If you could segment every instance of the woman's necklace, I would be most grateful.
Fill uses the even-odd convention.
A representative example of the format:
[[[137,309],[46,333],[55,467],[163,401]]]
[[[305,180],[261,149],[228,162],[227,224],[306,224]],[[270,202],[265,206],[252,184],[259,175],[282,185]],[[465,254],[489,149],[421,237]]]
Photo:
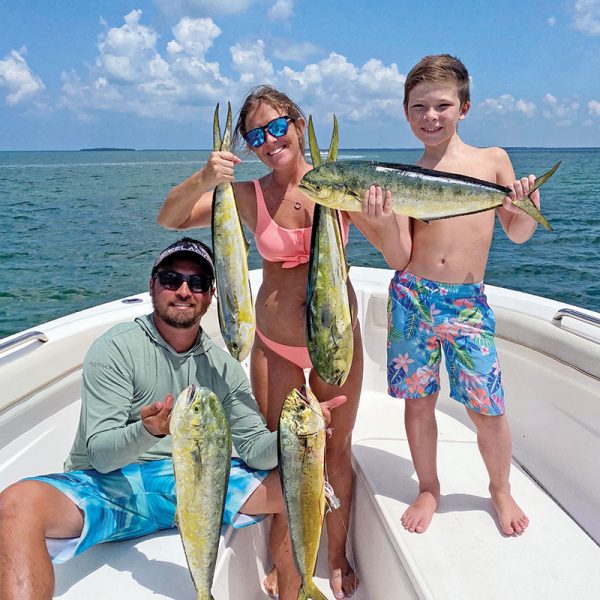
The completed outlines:
[[[291,203],[294,209],[296,210],[300,210],[303,206],[301,201],[297,200],[286,199],[285,195],[285,193],[281,199],[284,201]],[[271,184],[271,182],[269,179],[268,190],[269,194],[272,198]]]

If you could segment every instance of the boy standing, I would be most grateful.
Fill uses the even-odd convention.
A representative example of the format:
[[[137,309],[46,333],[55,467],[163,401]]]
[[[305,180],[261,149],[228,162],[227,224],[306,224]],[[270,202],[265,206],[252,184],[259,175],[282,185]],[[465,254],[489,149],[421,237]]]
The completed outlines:
[[[495,213],[491,211],[434,221],[429,224],[391,214],[391,195],[372,185],[364,197],[363,212],[367,220],[378,223],[379,245],[388,263],[397,270],[391,283],[388,307],[388,390],[390,395],[405,399],[405,425],[411,454],[419,482],[419,495],[402,516],[402,525],[410,532],[424,533],[439,503],[440,489],[436,464],[437,428],[434,411],[439,391],[439,364],[443,347],[448,368],[452,397],[465,405],[476,428],[479,448],[490,478],[489,488],[502,532],[507,535],[522,534],[530,521],[510,494],[509,475],[512,454],[510,429],[505,415],[500,372],[494,342],[495,320],[484,293],[483,279],[493,233]],[[404,109],[412,132],[424,144],[424,152],[417,164],[421,167],[470,176],[510,187],[512,191],[497,211],[502,226],[512,242],[521,243],[531,238],[536,226],[535,221],[511,203],[527,196],[536,178],[532,176],[517,181],[508,154],[500,148],[478,148],[465,144],[458,135],[457,127],[470,108],[468,71],[459,60],[447,54],[424,57],[408,74],[405,84]],[[532,193],[532,200],[539,209],[538,190]]]

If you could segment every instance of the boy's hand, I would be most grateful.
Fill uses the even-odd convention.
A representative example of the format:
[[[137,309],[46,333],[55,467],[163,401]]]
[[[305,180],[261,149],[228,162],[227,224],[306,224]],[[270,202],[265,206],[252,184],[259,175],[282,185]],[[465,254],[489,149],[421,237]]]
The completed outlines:
[[[375,224],[379,224],[384,220],[394,217],[391,207],[392,205],[392,194],[388,189],[384,194],[381,186],[371,185],[369,189],[365,191],[363,198],[362,209],[362,213],[367,219]]]
[[[534,175],[529,175],[528,179],[525,177],[515,181],[512,185],[508,186],[512,191],[503,200],[503,208],[510,212],[518,214],[523,214],[523,211],[513,205],[513,201],[521,200],[527,197],[536,179]],[[540,198],[539,189],[532,192],[531,199],[538,210],[540,207]]]
[[[210,156],[202,171],[203,180],[208,187],[212,188],[221,183],[233,182],[234,178],[234,166],[242,162],[241,159],[230,152],[222,151],[213,151]]]
[[[142,407],[140,415],[144,426],[148,432],[157,437],[162,437],[169,434],[170,416],[174,401],[174,397],[170,394],[167,394],[163,402],[157,402],[153,404]]]
[[[344,395],[339,395],[329,400],[320,403],[321,410],[324,418],[325,424],[327,428],[331,420],[331,411],[336,408],[343,404],[347,401],[347,397]]]

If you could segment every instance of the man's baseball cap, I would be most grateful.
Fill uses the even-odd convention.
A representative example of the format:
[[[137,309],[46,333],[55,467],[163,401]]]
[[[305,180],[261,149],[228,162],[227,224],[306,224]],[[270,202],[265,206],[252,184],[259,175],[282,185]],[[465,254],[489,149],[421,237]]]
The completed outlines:
[[[214,278],[215,271],[212,253],[206,245],[194,239],[186,237],[173,243],[162,251],[155,260],[152,270],[152,276],[156,273],[160,265],[168,258],[170,258],[177,254],[181,253],[194,254],[195,258],[199,258],[201,263],[206,267],[210,275]]]

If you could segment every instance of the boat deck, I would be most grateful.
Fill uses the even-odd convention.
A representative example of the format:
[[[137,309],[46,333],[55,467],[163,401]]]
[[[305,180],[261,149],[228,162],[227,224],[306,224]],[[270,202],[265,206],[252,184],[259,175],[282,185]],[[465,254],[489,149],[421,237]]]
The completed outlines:
[[[429,598],[472,599],[540,598],[553,599],[597,597],[600,586],[600,548],[514,461],[511,476],[512,493],[530,518],[530,526],[522,536],[505,536],[500,531],[488,491],[488,476],[479,454],[475,432],[442,411],[437,411],[439,433],[438,469],[442,487],[442,494],[438,511],[425,535],[407,533],[400,524],[401,515],[417,495],[418,487],[404,430],[402,402],[382,394],[372,394],[362,402],[354,442],[354,464],[357,477],[357,507],[363,515],[371,513],[360,506],[368,502],[383,525],[389,548],[395,550],[415,592],[405,597]],[[354,542],[355,554],[364,585],[365,598],[384,598],[392,587],[389,580],[377,582],[369,580],[369,570],[360,563],[371,561],[373,523],[355,523]],[[362,531],[370,531],[371,540],[367,549],[360,549]]]

